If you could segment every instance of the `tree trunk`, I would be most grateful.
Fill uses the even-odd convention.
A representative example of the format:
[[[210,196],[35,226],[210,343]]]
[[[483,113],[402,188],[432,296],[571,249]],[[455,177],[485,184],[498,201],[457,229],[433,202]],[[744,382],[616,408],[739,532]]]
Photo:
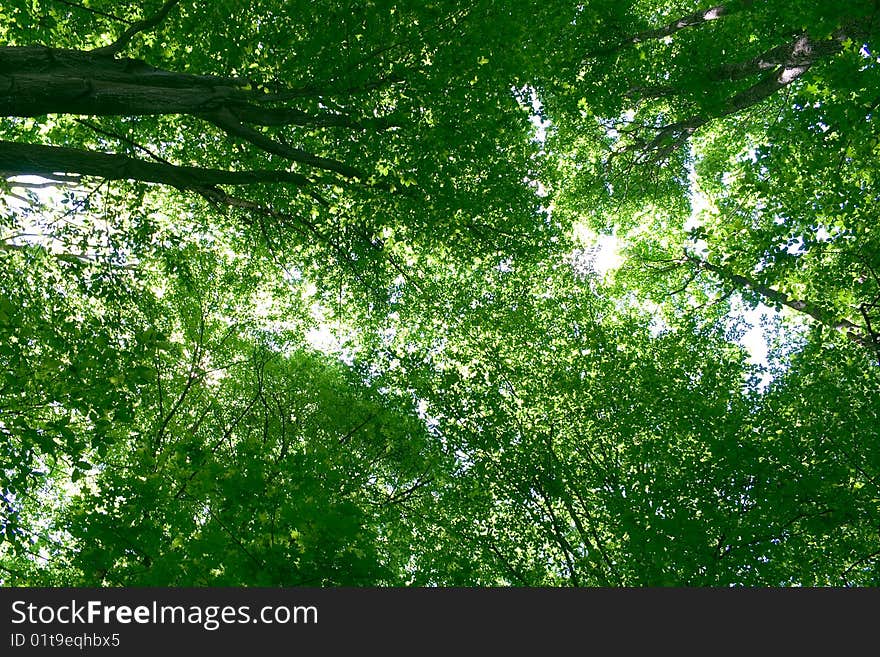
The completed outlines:
[[[310,114],[295,108],[277,105],[299,95],[295,90],[274,95],[255,89],[243,79],[178,73],[155,68],[140,60],[119,58],[96,51],[78,51],[38,47],[0,47],[0,116],[35,117],[51,114],[106,116],[129,116],[182,114],[194,116],[218,126],[232,138],[243,139],[262,150],[298,163],[337,174],[344,178],[365,180],[369,175],[338,160],[313,154],[281,142],[252,126],[283,126],[288,125],[355,128],[380,127],[380,121],[358,122],[341,113]]]

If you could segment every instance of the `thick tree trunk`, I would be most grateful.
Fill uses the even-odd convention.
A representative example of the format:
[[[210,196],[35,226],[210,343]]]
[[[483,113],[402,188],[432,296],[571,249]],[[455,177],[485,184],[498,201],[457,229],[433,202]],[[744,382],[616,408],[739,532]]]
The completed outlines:
[[[256,91],[243,79],[172,72],[153,67],[140,60],[115,58],[90,52],[38,47],[0,47],[0,115],[33,117],[48,114],[78,114],[94,116],[176,114],[202,115],[222,110],[231,111],[241,121],[258,125],[296,125],[362,127],[347,116],[337,114],[311,115],[294,108],[265,106],[297,94],[274,95]]]
[[[254,126],[283,126],[340,127],[362,129],[367,126],[339,113],[310,114],[293,107],[275,106],[297,96],[295,91],[274,95],[255,90],[243,79],[172,72],[155,68],[140,60],[117,58],[101,51],[78,51],[38,47],[0,47],[0,116],[35,117],[52,114],[103,116],[190,115],[207,121],[221,128],[232,138],[243,139],[262,150],[301,164],[331,172],[346,178],[366,179],[368,175],[338,160],[313,154],[275,139]],[[380,121],[367,122],[378,128]]]

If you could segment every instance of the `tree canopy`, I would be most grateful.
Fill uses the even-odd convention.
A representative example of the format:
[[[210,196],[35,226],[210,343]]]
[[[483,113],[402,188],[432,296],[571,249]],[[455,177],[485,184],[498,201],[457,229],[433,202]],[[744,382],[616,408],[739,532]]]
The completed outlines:
[[[880,6],[867,0],[846,3],[662,0],[412,2],[406,1],[151,0],[139,6],[102,0],[9,0],[0,9],[0,580],[5,585],[146,586],[713,586],[880,585],[880,234],[876,228]]]

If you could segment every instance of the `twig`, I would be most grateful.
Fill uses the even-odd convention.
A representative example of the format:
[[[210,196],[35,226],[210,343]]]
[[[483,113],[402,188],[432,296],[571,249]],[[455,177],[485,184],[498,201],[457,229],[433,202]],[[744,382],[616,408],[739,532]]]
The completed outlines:
[[[132,25],[132,21],[113,14],[88,7],[66,0],[52,0],[58,3],[90,13],[108,18],[128,25]]]
[[[108,137],[115,139],[145,153],[156,161],[170,166],[174,166],[171,162],[155,153],[150,149],[141,145],[133,140],[127,137],[100,127],[84,119],[78,118],[74,121],[89,128],[96,133]]]
[[[137,34],[151,29],[155,27],[165,19],[172,8],[178,4],[180,0],[167,0],[157,13],[150,18],[137,22],[132,25],[115,41],[109,45],[101,48],[93,49],[91,52],[98,55],[107,56],[114,56],[123,50]]]

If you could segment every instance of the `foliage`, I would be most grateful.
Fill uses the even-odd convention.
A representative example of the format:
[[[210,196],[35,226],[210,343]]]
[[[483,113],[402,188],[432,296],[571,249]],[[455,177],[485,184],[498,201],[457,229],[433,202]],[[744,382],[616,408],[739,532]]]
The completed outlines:
[[[631,1],[537,2],[149,2],[143,8],[106,1],[12,0],[0,10],[0,169],[4,170],[0,224],[0,579],[5,585],[160,586],[506,585],[553,586],[877,585],[880,559],[880,247],[876,225],[877,3]],[[764,309],[766,359],[743,347],[747,309]]]

